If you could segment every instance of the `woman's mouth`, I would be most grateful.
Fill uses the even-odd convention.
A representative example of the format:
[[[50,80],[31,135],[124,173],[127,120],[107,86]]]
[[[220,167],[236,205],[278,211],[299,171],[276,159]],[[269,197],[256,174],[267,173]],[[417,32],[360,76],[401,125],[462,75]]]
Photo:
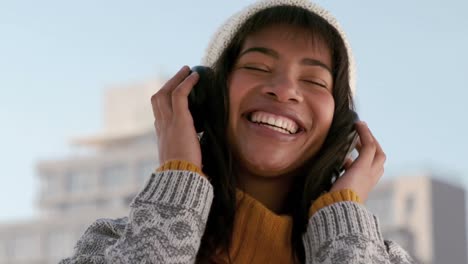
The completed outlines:
[[[287,135],[291,135],[299,133],[303,129],[293,120],[287,117],[273,114],[271,113],[260,111],[254,111],[247,115],[247,119],[251,122],[265,127],[270,129]]]

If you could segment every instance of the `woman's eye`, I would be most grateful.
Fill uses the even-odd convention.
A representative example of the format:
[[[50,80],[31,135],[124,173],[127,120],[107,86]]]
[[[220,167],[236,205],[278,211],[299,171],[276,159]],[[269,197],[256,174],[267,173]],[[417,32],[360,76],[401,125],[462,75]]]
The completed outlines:
[[[264,72],[269,72],[269,70],[268,69],[252,66],[244,66],[245,69],[257,71]]]
[[[313,85],[319,86],[323,88],[327,88],[328,87],[324,84],[316,81],[308,80],[304,80],[305,82]]]

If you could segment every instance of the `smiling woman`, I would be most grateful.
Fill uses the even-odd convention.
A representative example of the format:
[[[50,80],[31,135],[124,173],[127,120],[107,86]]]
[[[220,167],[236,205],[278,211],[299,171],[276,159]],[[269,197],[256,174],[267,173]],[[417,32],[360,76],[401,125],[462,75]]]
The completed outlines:
[[[197,134],[188,105],[188,95],[200,76],[185,66],[152,97],[161,166],[151,176],[143,190],[133,200],[129,217],[114,220],[100,219],[90,226],[78,243],[74,255],[61,263],[385,263],[413,263],[411,257],[395,243],[383,239],[376,218],[362,204],[383,173],[385,154],[365,123],[355,121],[353,100],[354,74],[351,51],[344,34],[333,17],[321,8],[305,0],[264,0],[256,3],[230,18],[215,36],[209,46],[203,64],[213,69],[214,79],[219,96],[209,99],[217,102],[215,122],[208,124],[202,134]],[[360,138],[357,147],[360,156],[354,161],[347,159],[346,154],[353,140],[350,135],[357,132]],[[337,180],[335,172],[344,168],[344,174]]]
[[[322,145],[333,120],[334,102],[332,91],[332,75],[326,70],[332,67],[330,51],[324,43],[312,40],[308,30],[286,25],[273,25],[251,35],[246,39],[239,57],[231,73],[228,83],[230,104],[228,134],[229,144],[233,149],[235,156],[246,169],[239,172],[243,179],[254,178],[248,174],[269,175],[288,180],[287,182],[277,181],[279,190],[273,192],[278,194],[287,192],[292,177],[280,177],[284,174],[296,170],[308,159],[314,156]],[[284,123],[294,129],[294,133],[284,133],[278,128]],[[311,65],[303,62],[318,62]],[[239,184],[244,184],[240,178]]]

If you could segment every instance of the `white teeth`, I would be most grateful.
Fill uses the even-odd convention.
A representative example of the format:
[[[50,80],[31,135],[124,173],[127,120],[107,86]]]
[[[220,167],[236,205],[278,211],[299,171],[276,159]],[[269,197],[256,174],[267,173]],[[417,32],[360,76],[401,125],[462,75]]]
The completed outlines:
[[[289,134],[290,134],[290,132],[286,130],[281,128],[268,125],[264,124],[259,124],[261,125],[268,128],[282,133]]]
[[[273,125],[275,125],[275,118],[271,116],[267,118],[269,119],[268,120],[267,123]]]
[[[285,128],[283,127],[283,123],[282,119],[276,119],[275,122],[275,126]]]
[[[297,127],[293,127],[293,124],[289,123],[289,125],[288,123],[286,129],[289,131],[294,131],[292,130],[297,131]]]
[[[266,126],[276,131],[277,131],[288,134],[292,134],[296,133],[298,129],[298,125],[292,120],[288,118],[281,116],[279,116],[264,112],[255,112],[251,114],[251,118],[250,118],[252,122],[261,123]]]

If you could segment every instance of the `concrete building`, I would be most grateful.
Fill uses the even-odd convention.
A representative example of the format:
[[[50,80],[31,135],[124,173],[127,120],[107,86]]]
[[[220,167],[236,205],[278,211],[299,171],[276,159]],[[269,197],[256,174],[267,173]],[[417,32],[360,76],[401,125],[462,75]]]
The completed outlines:
[[[145,84],[113,88],[106,91],[104,99],[104,128],[99,134],[73,139],[71,143],[78,151],[74,154],[61,160],[48,160],[38,162],[37,169],[40,185],[37,202],[40,214],[37,219],[24,222],[6,223],[0,225],[0,264],[28,263],[29,264],[56,263],[65,256],[70,256],[77,240],[95,219],[106,217],[114,218],[128,215],[128,205],[145,181],[158,165],[156,136],[154,130],[154,121],[150,99],[161,85],[157,80]]]
[[[427,174],[425,175],[413,175],[409,177],[402,177],[389,181],[383,182],[376,187],[370,196],[367,204],[368,208],[378,216],[385,238],[396,241],[421,263],[426,264],[468,264],[467,255],[468,246],[467,242],[466,213],[466,193],[464,188],[445,182]]]

